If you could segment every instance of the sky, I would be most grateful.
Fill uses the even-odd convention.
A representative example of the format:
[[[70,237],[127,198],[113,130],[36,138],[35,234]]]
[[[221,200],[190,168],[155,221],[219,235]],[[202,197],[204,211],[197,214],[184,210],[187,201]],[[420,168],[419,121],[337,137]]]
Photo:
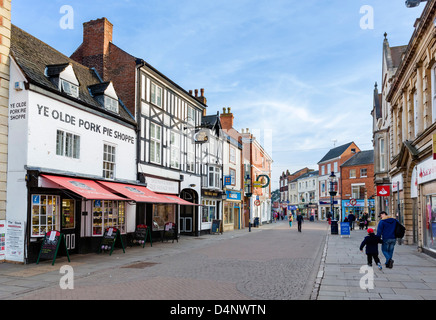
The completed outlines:
[[[372,149],[372,122],[373,92],[375,82],[381,84],[382,46],[385,31],[391,46],[407,45],[413,32],[413,23],[421,15],[425,2],[415,8],[406,8],[403,0],[214,0],[77,0],[69,2],[64,0],[12,0],[12,23],[68,56],[82,43],[84,22],[105,17],[113,24],[113,43],[135,57],[143,59],[187,91],[203,88],[207,99],[207,114],[221,113],[224,108],[230,108],[234,116],[234,128],[240,131],[249,128],[272,158],[272,190],[278,188],[280,175],[288,170],[292,173],[306,167],[318,170],[318,162],[331,148],[354,141],[361,150]]]

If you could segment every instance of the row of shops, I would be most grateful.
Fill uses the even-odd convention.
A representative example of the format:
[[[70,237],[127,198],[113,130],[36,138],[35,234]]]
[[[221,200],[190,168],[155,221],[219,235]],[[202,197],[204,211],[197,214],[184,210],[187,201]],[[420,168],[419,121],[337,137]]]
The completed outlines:
[[[6,220],[0,222],[0,260],[22,263],[36,263],[44,236],[55,229],[64,235],[69,254],[97,252],[104,233],[110,228],[118,230],[124,243],[129,244],[138,227],[146,225],[153,237],[160,238],[168,223],[175,224],[177,233],[196,236],[211,232],[215,221],[219,222],[220,232],[244,228],[242,190],[220,186],[223,178],[222,160],[212,178],[217,179],[212,188],[204,188],[202,182],[210,176],[201,174],[201,165],[188,166],[183,160],[190,151],[182,146],[192,142],[194,155],[201,154],[201,147],[182,129],[177,132],[181,142],[173,146],[173,133],[177,128],[159,126],[147,120],[140,125],[119,99],[112,82],[103,82],[95,70],[77,63],[17,27],[12,26],[10,81],[9,131]],[[163,159],[180,161],[176,168],[160,166],[155,163]],[[200,113],[202,105],[186,93],[185,98]],[[151,133],[145,136],[138,132],[138,127]],[[168,121],[178,120],[168,114]],[[154,158],[143,158],[145,154]]]

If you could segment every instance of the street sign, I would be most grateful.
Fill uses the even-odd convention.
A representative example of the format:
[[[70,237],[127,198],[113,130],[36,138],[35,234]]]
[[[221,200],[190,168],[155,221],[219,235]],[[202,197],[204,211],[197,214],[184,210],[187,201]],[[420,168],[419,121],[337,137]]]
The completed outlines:
[[[260,200],[255,200],[254,203],[257,207],[258,206],[260,205]]]
[[[356,199],[352,198],[351,200],[350,198],[350,204],[353,206],[355,206],[357,203]]]

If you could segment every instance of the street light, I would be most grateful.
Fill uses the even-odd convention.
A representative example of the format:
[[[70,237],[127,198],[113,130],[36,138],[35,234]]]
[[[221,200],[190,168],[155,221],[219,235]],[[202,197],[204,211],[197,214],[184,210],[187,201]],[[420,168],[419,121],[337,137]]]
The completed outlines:
[[[407,8],[411,8],[413,7],[420,6],[418,5],[422,2],[426,2],[428,0],[406,0],[405,3],[405,4]]]
[[[333,171],[332,171],[328,179],[329,183],[329,193],[331,197],[331,212],[332,216],[331,227],[331,234],[338,234],[338,222],[335,215],[334,210],[334,196],[336,196],[337,192],[337,183],[338,185],[337,178]]]
[[[247,208],[248,206],[249,220],[249,232],[251,232],[251,216],[250,203],[250,199],[252,195],[251,188],[251,179],[248,173],[245,178],[245,194],[247,198],[248,196]]]

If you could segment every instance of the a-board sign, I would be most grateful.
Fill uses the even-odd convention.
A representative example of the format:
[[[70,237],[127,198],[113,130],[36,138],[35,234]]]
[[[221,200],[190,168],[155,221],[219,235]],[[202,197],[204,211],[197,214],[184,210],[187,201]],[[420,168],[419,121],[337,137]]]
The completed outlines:
[[[350,227],[349,222],[341,222],[340,224],[341,236],[347,235],[350,236]]]
[[[221,220],[215,219],[212,220],[211,233],[219,233],[221,232],[220,228],[221,222]]]
[[[172,243],[173,241],[173,244],[175,239],[178,243],[178,231],[177,226],[175,223],[171,222],[166,222],[164,228],[163,238],[166,238],[168,242],[168,238],[172,239]]]
[[[151,230],[146,225],[142,224],[139,225],[137,225],[133,237],[134,243],[142,244],[144,249],[145,246],[145,242],[147,241],[147,237],[148,238],[152,247],[152,243]]]
[[[110,251],[110,255],[111,255],[115,247],[115,245],[121,246],[123,250],[124,254],[125,253],[125,249],[121,236],[120,231],[116,228],[112,227],[108,227],[105,231],[103,236],[99,247],[98,252],[99,253],[103,251]]]
[[[46,233],[43,239],[40,250],[37,260],[37,264],[39,264],[40,259],[48,260],[52,260],[52,265],[54,265],[58,252],[62,241],[69,263],[70,260],[67,247],[66,248],[65,235],[57,230],[53,230],[47,233]]]

